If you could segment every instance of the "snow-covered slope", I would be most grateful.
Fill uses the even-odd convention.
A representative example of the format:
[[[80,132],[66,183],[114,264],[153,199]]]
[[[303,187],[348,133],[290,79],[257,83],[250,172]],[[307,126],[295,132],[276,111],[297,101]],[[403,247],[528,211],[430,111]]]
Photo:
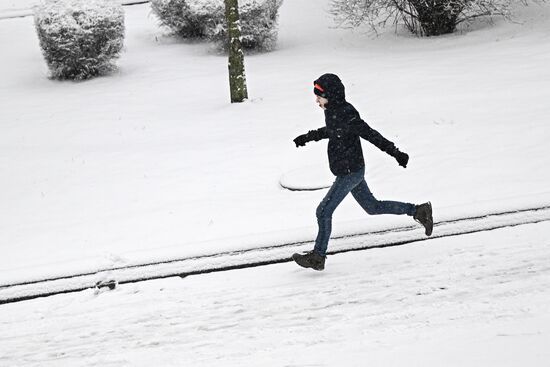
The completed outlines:
[[[126,8],[127,39],[118,74],[81,83],[49,81],[31,18],[0,20],[0,40],[3,56],[0,60],[0,204],[0,272],[21,278],[154,259],[188,256],[255,246],[289,239],[312,240],[316,231],[315,209],[325,192],[294,193],[278,187],[280,176],[301,167],[326,164],[326,141],[296,149],[291,141],[296,135],[323,124],[323,115],[313,102],[312,81],[325,71],[338,73],[346,85],[348,96],[369,123],[411,155],[410,167],[403,171],[393,159],[365,144],[368,182],[377,197],[414,202],[433,201],[436,220],[460,213],[499,208],[518,202],[549,203],[549,155],[547,119],[550,111],[550,42],[549,4],[520,10],[518,24],[498,22],[494,27],[479,26],[467,33],[429,39],[419,39],[389,32],[376,39],[359,32],[334,29],[325,11],[327,1],[291,0],[281,7],[279,48],[275,52],[247,57],[246,62],[251,101],[238,105],[229,105],[226,59],[204,44],[180,42],[166,35],[145,5]],[[368,217],[350,197],[335,213],[334,235],[412,223],[409,218]]]
[[[550,204],[548,129],[550,86],[550,4],[520,10],[516,24],[498,22],[493,28],[477,25],[466,33],[423,40],[389,32],[375,39],[358,32],[332,29],[325,11],[327,1],[287,0],[281,9],[280,47],[271,53],[246,57],[251,101],[229,106],[225,57],[216,54],[208,45],[175,41],[158,28],[146,5],[127,8],[127,43],[118,74],[81,83],[49,81],[30,18],[0,20],[0,229],[0,279],[16,281],[106,267],[243,249],[283,242],[311,240],[315,235],[315,208],[325,191],[294,193],[279,188],[280,177],[299,168],[326,166],[325,142],[296,150],[291,138],[323,123],[311,91],[312,80],[327,70],[342,75],[349,97],[367,121],[411,155],[410,167],[403,170],[391,159],[365,144],[368,184],[378,197],[412,201],[432,200],[437,221]],[[325,273],[309,272],[290,263],[229,272],[120,285],[115,291],[92,290],[0,306],[0,366],[420,366],[424,367],[547,366],[549,361],[550,309],[550,222],[529,225],[388,248],[329,256]],[[350,198],[336,211],[334,236],[411,225],[407,218],[366,216]]]
[[[329,257],[325,273],[307,271],[292,264],[285,264],[185,278],[176,278],[122,286],[113,291],[90,291],[0,306],[0,365],[5,366],[182,366],[322,366],[515,367],[520,366],[545,367],[549,362],[550,310],[550,241],[539,233],[550,233],[550,222],[433,241],[400,247],[358,252]]]

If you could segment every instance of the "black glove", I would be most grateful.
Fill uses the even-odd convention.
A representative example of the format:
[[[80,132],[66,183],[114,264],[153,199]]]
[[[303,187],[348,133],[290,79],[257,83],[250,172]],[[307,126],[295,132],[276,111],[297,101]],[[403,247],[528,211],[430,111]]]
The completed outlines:
[[[398,149],[394,156],[400,166],[406,168],[407,164],[408,164],[409,158],[408,154],[401,152]]]
[[[307,134],[303,134],[297,137],[293,140],[295,142],[296,146],[296,147],[305,146],[306,144],[309,140]]]

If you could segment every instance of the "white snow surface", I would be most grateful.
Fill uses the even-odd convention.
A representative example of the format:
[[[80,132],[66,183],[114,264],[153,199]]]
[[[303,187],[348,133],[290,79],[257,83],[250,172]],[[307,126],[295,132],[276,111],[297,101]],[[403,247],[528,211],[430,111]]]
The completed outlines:
[[[314,239],[316,232],[315,208],[327,190],[294,193],[280,187],[279,180],[303,167],[327,167],[326,141],[295,149],[293,137],[323,125],[323,114],[314,103],[312,81],[326,71],[341,75],[349,99],[369,123],[411,156],[408,169],[399,168],[394,160],[366,143],[367,181],[378,198],[416,202],[433,201],[435,221],[550,205],[550,157],[548,119],[550,108],[550,4],[517,9],[517,23],[477,24],[454,35],[423,39],[389,31],[376,38],[357,31],[334,29],[326,12],[327,1],[287,0],[281,8],[279,42],[276,51],[246,57],[249,102],[229,105],[226,57],[216,53],[210,45],[176,40],[159,27],[147,5],[126,7],[126,50],[119,61],[120,71],[110,76],[79,83],[49,81],[31,17],[0,20],[0,251],[0,284],[161,260],[219,253]],[[243,270],[122,285],[113,291],[87,291],[0,306],[0,366],[179,366],[183,365],[264,366],[548,366],[550,327],[550,222],[540,223],[401,246],[329,256],[324,273],[310,272],[290,263]],[[412,225],[410,217],[368,216],[348,197],[334,215],[334,236]],[[0,0],[0,16],[25,11],[32,2]]]
[[[22,17],[33,16],[34,8],[40,4],[42,0],[0,0],[0,19],[6,19]],[[130,4],[142,2],[142,0],[109,0],[115,4]],[[83,1],[84,4],[92,2],[90,1]]]
[[[550,329],[550,271],[550,239],[540,233],[550,233],[550,222],[535,224],[396,247],[329,256],[325,272],[306,271],[291,263],[184,278],[174,278],[120,286],[113,291],[89,291],[0,306],[0,366],[358,366],[487,367],[548,366]]]
[[[347,95],[365,120],[412,157],[408,169],[403,169],[391,158],[365,142],[368,184],[378,198],[414,202],[433,201],[435,220],[528,203],[550,204],[547,116],[550,109],[550,44],[549,5],[518,8],[519,23],[498,22],[494,27],[479,25],[457,35],[420,39],[389,31],[377,39],[358,31],[334,29],[326,11],[327,3],[295,0],[281,6],[279,47],[273,52],[250,56],[245,60],[251,100],[242,104],[229,104],[226,57],[216,53],[210,45],[178,41],[164,32],[146,4],[126,8],[126,50],[119,62],[120,70],[114,75],[80,83],[49,81],[31,18],[9,19],[0,21],[0,43],[3,49],[0,72],[0,169],[2,176],[0,183],[0,249],[0,270],[4,279],[17,280],[130,264],[262,246],[293,240],[312,240],[316,234],[315,208],[327,191],[296,193],[280,188],[281,175],[307,165],[325,165],[328,172],[325,140],[297,150],[291,140],[297,135],[324,124],[322,111],[315,105],[311,82],[325,71],[339,74],[347,87]],[[335,212],[334,236],[412,223],[409,217],[368,217],[350,197]]]
[[[299,167],[284,173],[281,177],[279,182],[282,187],[291,190],[316,190],[330,187],[334,179],[334,177],[329,170],[326,169],[326,163],[324,164],[310,165]]]

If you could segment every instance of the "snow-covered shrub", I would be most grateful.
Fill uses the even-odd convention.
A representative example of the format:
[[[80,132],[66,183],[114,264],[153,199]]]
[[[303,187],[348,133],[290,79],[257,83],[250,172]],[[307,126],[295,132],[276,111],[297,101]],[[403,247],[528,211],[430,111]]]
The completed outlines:
[[[272,50],[275,46],[278,34],[277,22],[278,18],[278,10],[282,4],[282,0],[239,0],[239,9],[241,32],[241,41],[243,48],[247,49],[264,50]],[[216,41],[226,50],[228,46],[227,29],[225,19],[215,28],[209,30],[209,37]]]
[[[526,0],[401,0],[331,0],[331,12],[340,25],[355,27],[365,23],[372,27],[375,31],[388,23],[403,24],[413,33],[425,36],[435,36],[454,32],[458,25],[482,17],[486,19],[497,16],[510,17],[512,5],[519,2],[526,4]]]
[[[120,3],[113,0],[44,0],[35,9],[35,24],[43,54],[48,65],[53,78],[60,79],[86,79],[109,72],[115,68],[113,62],[119,56],[123,46],[124,36],[124,12]]]
[[[203,38],[217,42],[226,50],[228,46],[228,41],[224,0],[151,0],[152,11],[158,16],[162,24],[168,27],[177,34],[184,37],[194,37]],[[283,0],[239,0],[239,6],[242,46],[246,49],[269,50],[275,46],[278,33],[277,26],[278,12]]]
[[[220,1],[212,0],[213,1],[195,0],[151,0],[151,8],[153,12],[159,19],[161,24],[169,28],[178,35],[185,38],[202,38],[207,36],[207,29],[215,28],[221,20],[223,16],[223,9],[219,6]]]

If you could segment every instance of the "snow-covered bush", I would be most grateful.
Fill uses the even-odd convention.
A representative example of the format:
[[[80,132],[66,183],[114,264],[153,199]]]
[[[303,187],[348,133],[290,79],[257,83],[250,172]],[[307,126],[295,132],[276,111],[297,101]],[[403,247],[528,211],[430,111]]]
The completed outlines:
[[[223,10],[218,1],[214,0],[210,1],[198,0],[151,0],[151,8],[153,12],[159,19],[162,25],[166,26],[178,35],[185,38],[202,38],[207,36],[207,29],[216,28],[223,14]]]
[[[239,3],[239,8],[241,32],[241,41],[243,48],[248,49],[267,50],[272,50],[275,46],[278,34],[277,22],[278,18],[278,10],[282,4],[282,0],[241,0]],[[222,22],[215,28],[210,30],[209,37],[216,41],[225,49],[228,47],[227,34],[227,26],[224,18]]]
[[[331,0],[331,12],[339,24],[355,27],[365,23],[372,27],[375,31],[389,22],[397,24],[402,23],[413,33],[426,36],[435,36],[454,32],[457,25],[482,17],[489,19],[495,16],[501,16],[509,18],[511,13],[510,9],[514,3],[520,2],[524,3],[528,0],[399,0]]]
[[[44,0],[35,9],[35,24],[43,54],[50,70],[52,78],[61,79],[86,79],[109,72],[115,68],[113,62],[119,56],[123,46],[124,36],[124,12],[120,3],[113,0]]]
[[[223,49],[227,49],[228,42],[224,0],[151,0],[152,11],[158,16],[162,24],[168,27],[177,34],[184,37],[195,37],[208,39],[219,43]],[[242,45],[244,49],[271,50],[275,45],[278,33],[277,26],[278,12],[283,0],[239,0],[239,7]]]

